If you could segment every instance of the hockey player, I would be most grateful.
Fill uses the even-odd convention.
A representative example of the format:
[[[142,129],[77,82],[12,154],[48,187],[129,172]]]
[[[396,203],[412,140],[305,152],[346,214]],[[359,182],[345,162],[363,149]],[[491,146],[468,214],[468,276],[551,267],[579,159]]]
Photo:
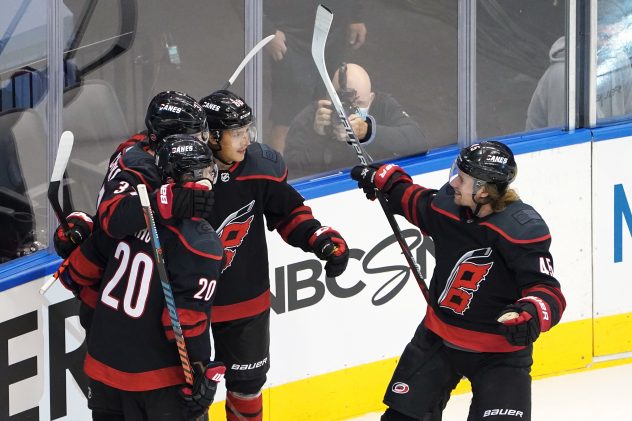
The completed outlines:
[[[162,209],[160,215],[163,219],[190,217],[208,217],[213,203],[213,191],[180,185],[167,185],[168,193],[161,202],[165,202],[167,206],[158,206],[155,200],[156,190],[161,184],[161,175],[155,164],[155,152],[163,142],[165,137],[174,134],[189,134],[203,141],[208,140],[208,128],[205,114],[199,104],[189,95],[176,91],[163,91],[153,97],[147,108],[145,122],[147,130],[121,143],[110,159],[107,173],[97,200],[97,220],[94,229],[103,229],[107,235],[118,238],[123,238],[143,228],[145,224],[142,210],[138,196],[127,188],[141,183],[145,184],[154,202],[154,209]],[[70,232],[65,232],[61,224],[56,230],[54,237],[54,246],[58,255],[65,259],[79,244],[89,236],[93,228],[92,218],[83,212],[74,212],[67,217]],[[73,291],[81,301],[80,312],[80,320],[83,327],[89,330],[92,312],[96,304],[98,285]]]
[[[94,420],[146,419],[151,420],[193,420],[206,414],[225,369],[221,363],[211,361],[210,312],[222,264],[222,248],[219,238],[206,220],[198,218],[164,218],[164,206],[155,211],[162,216],[157,228],[164,251],[168,274],[189,357],[194,369],[194,386],[183,386],[185,379],[155,262],[148,230],[143,229],[121,239],[112,238],[102,230],[97,230],[73,252],[68,260],[68,268],[61,275],[64,285],[72,287],[99,285],[98,300],[88,338],[88,348],[84,368],[91,381],[88,401]],[[163,140],[164,144],[158,151],[156,161],[162,184],[159,195],[167,195],[175,187],[210,189],[216,173],[211,151],[205,143],[189,135],[171,135]],[[113,196],[135,193],[135,186],[125,185]]]
[[[154,154],[166,136],[174,134],[190,134],[204,141],[208,140],[208,129],[205,115],[200,106],[194,99],[185,93],[174,91],[164,91],[153,97],[148,106],[145,121],[147,130],[121,143],[111,158],[106,176],[97,200],[98,223],[108,234],[114,236],[125,236],[127,232],[108,231],[110,225],[119,226],[117,216],[111,217],[115,213],[124,220],[130,217],[134,218],[134,226],[142,226],[144,222],[142,212],[114,212],[115,209],[140,208],[138,197],[116,195],[116,201],[110,200],[114,192],[125,183],[133,185],[140,183],[146,184],[150,192],[160,185],[160,176],[154,164]],[[173,203],[172,210],[177,218],[193,216],[206,217],[212,204],[212,192],[179,187],[175,187],[170,196]],[[92,218],[82,212],[75,212],[67,217],[71,231],[66,233],[61,225],[57,228],[54,237],[55,250],[62,258],[66,258],[70,253],[92,230]]]
[[[558,323],[565,308],[565,300],[553,272],[553,260],[549,250],[551,236],[544,220],[532,207],[522,202],[510,185],[518,172],[512,151],[501,142],[487,141],[462,149],[452,168],[449,182],[439,190],[428,189],[412,183],[411,177],[396,165],[355,166],[350,175],[372,200],[377,188],[384,194],[392,211],[405,217],[435,241],[436,264],[429,288],[430,301],[425,317],[401,356],[384,398],[388,408],[381,419],[390,421],[439,420],[452,390],[464,375],[471,381],[473,394],[468,420],[529,420],[531,416],[531,376],[533,344],[539,335]]]
[[[336,277],[345,270],[348,259],[348,245],[336,230],[320,224],[300,194],[287,183],[287,169],[280,154],[266,145],[254,142],[256,134],[251,109],[242,98],[228,91],[217,91],[199,101],[207,115],[210,133],[210,145],[219,168],[219,175],[215,190],[216,202],[209,220],[222,239],[226,260],[213,310],[212,325],[217,358],[226,363],[226,412],[228,420],[262,420],[262,390],[270,364],[269,355],[270,283],[265,229],[276,230],[288,244],[313,253],[319,258],[327,261],[324,268],[328,277]]]

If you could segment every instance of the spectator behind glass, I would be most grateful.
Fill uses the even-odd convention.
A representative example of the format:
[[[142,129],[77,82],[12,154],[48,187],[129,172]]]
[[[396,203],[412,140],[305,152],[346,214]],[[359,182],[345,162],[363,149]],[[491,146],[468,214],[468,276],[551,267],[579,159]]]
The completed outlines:
[[[597,119],[604,119],[632,114],[632,70],[628,51],[630,47],[630,19],[627,15],[631,8],[628,1],[608,0],[600,0],[598,4],[597,89]],[[565,37],[561,37],[551,46],[549,67],[539,81],[528,108],[526,129],[529,130],[546,127],[557,127],[565,125],[566,102],[565,93],[565,58],[566,54]]]
[[[332,82],[345,107],[354,132],[371,157],[377,160],[393,159],[407,155],[424,152],[429,149],[429,145],[419,125],[413,121],[399,103],[388,94],[380,92],[372,92],[370,76],[362,67],[356,64],[343,64],[334,74]],[[356,153],[348,143],[344,128],[339,122],[330,100],[322,99],[305,107],[294,120],[289,128],[285,155],[291,177],[295,178],[350,166],[357,164]]]
[[[269,118],[273,124],[269,144],[280,153],[284,152],[288,128],[296,113],[316,98],[317,91],[322,87],[322,82],[314,65],[311,53],[311,44],[316,10],[321,1],[311,0],[294,1],[280,0],[266,0],[263,4],[263,34],[275,34],[275,38],[264,48],[271,58],[271,109]],[[326,46],[326,62],[334,66],[343,61],[344,57],[364,44],[367,31],[364,21],[365,2],[361,0],[345,0],[332,5],[332,11],[335,15]]]

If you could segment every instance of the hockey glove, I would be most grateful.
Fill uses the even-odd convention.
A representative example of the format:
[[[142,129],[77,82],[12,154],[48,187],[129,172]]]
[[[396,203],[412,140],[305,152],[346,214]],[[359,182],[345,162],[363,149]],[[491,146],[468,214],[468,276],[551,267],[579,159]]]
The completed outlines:
[[[63,225],[59,225],[55,231],[53,238],[53,242],[56,253],[65,260],[73,251],[77,247],[91,234],[93,227],[93,219],[84,212],[72,212],[66,219],[70,230],[64,230]]]
[[[154,198],[159,214],[163,220],[169,220],[173,218],[207,218],[211,213],[214,202],[214,192],[204,185],[192,182],[188,182],[181,185],[175,184],[166,184],[161,186],[159,190],[155,193]]]
[[[208,410],[214,399],[218,383],[222,381],[226,369],[223,363],[214,361],[208,364],[204,367],[199,364],[193,364],[194,374],[194,383],[192,387],[188,385],[181,388],[180,393],[189,416],[194,419],[201,416],[208,412]]]
[[[347,244],[340,234],[335,230],[329,227],[322,226],[311,235],[308,242],[316,256],[322,260],[326,260],[325,271],[327,277],[336,277],[342,274],[346,268],[349,257],[349,253]]]
[[[69,271],[67,267],[70,261],[65,259],[58,271],[59,275],[58,279],[64,287],[75,295],[77,298],[79,294],[82,287],[74,281],[70,275]]]
[[[548,321],[548,314],[546,311],[541,315],[536,306],[529,298],[535,298],[541,301],[538,297],[528,297],[520,300],[515,303],[505,307],[499,316],[499,322],[501,323],[500,330],[510,344],[516,346],[527,346],[536,341],[541,331],[541,319],[544,315]],[[510,315],[507,313],[515,313]]]
[[[394,164],[372,164],[368,166],[356,166],[351,169],[351,178],[358,181],[358,187],[363,189],[368,199],[373,200],[377,197],[375,190],[377,189],[387,194],[395,184],[403,181],[408,182],[412,182],[410,176],[404,172],[402,168]]]

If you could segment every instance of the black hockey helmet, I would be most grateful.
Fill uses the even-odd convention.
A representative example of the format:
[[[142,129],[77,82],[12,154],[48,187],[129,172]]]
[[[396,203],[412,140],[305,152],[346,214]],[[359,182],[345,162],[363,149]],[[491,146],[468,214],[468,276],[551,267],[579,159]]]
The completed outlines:
[[[211,136],[220,141],[222,131],[240,128],[253,123],[254,119],[251,107],[246,103],[244,99],[233,93],[227,90],[218,90],[201,99],[200,103],[206,115]],[[255,141],[256,133],[251,133],[251,141]]]
[[[505,145],[497,141],[484,141],[462,149],[457,157],[453,166],[453,173],[456,168],[476,179],[486,183],[495,184],[501,193],[505,191],[508,185],[513,182],[517,174],[517,166],[512,151]]]
[[[164,91],[153,97],[148,106],[145,121],[151,145],[156,149],[159,147],[165,137],[174,134],[189,134],[202,133],[202,137],[205,142],[208,138],[208,127],[206,119],[206,115],[199,104],[190,96],[184,93],[176,91]]]
[[[162,144],[157,151],[155,161],[157,166],[160,170],[164,181],[171,179],[177,183],[207,179],[214,184],[217,173],[217,169],[213,159],[213,154],[206,142],[201,141],[195,137],[185,134],[174,134],[164,138]]]

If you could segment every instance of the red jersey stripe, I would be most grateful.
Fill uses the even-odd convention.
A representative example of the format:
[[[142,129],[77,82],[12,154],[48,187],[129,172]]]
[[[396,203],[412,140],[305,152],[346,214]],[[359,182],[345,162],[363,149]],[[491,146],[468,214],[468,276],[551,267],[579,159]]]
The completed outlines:
[[[118,370],[106,365],[95,359],[88,352],[85,359],[84,368],[85,373],[93,379],[112,387],[126,391],[147,391],[181,384],[185,384],[185,380],[183,370],[181,366],[174,366],[145,372],[135,373],[131,373]]]
[[[450,325],[440,320],[431,307],[428,307],[424,323],[425,326],[446,341],[456,346],[470,350],[481,352],[511,352],[523,349],[526,347],[518,346],[513,346],[508,343],[505,337],[499,334],[494,334],[474,331]]]
[[[212,306],[211,319],[212,323],[228,321],[247,317],[251,317],[261,313],[270,308],[271,302],[270,295],[270,291],[267,290],[259,296],[236,304]]]

